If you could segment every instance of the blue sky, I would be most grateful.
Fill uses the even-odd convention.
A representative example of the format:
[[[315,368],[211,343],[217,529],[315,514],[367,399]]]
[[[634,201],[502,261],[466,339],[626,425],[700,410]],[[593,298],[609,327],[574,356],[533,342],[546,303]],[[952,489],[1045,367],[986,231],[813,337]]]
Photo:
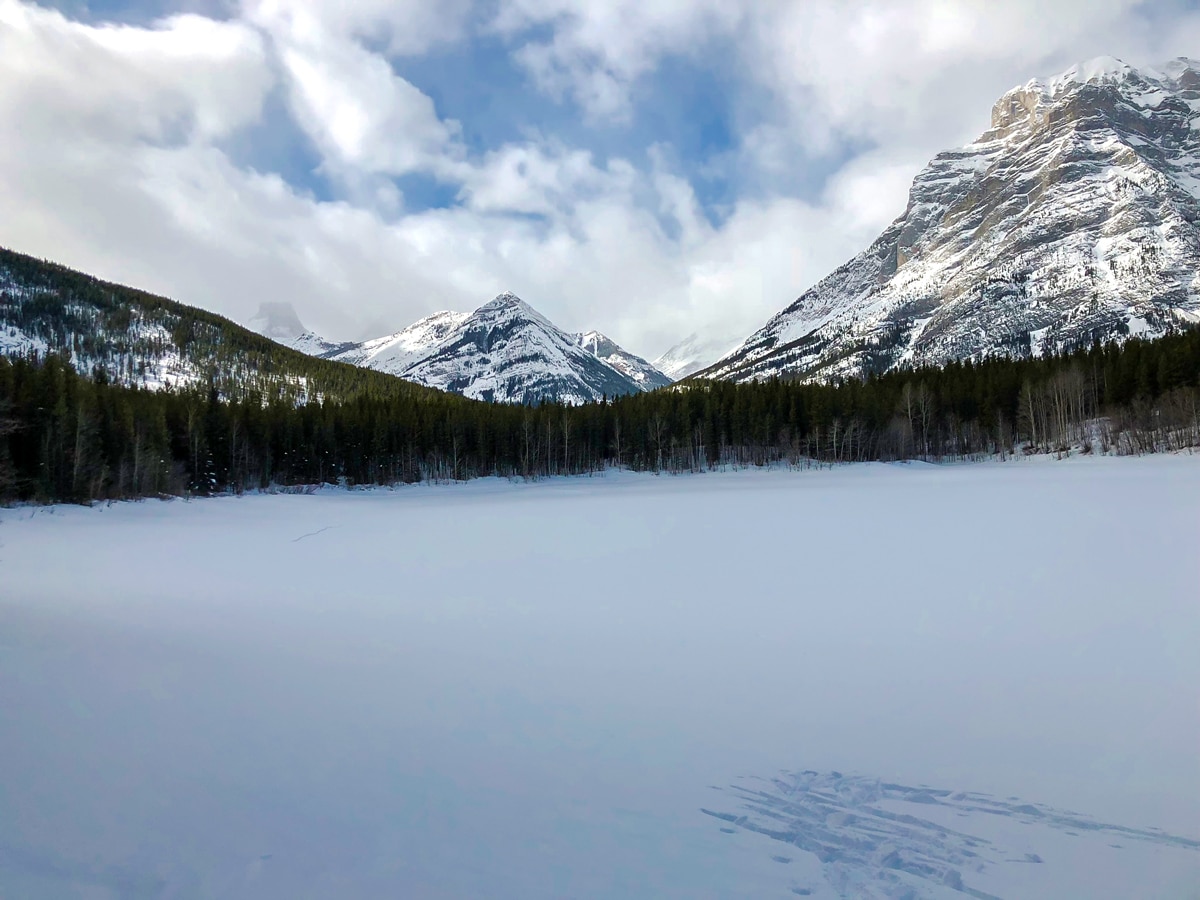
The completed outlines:
[[[464,30],[461,40],[437,44],[421,54],[391,54],[382,42],[364,41],[386,59],[394,72],[430,97],[441,117],[460,124],[462,143],[474,155],[533,136],[550,137],[563,144],[587,149],[600,167],[616,156],[644,168],[652,168],[651,148],[690,183],[710,223],[721,224],[741,198],[781,190],[799,198],[813,199],[845,160],[865,149],[863,142],[851,142],[813,153],[785,179],[773,179],[770,186],[737,162],[739,136],[766,118],[772,100],[770,93],[744,78],[733,35],[715,35],[687,52],[663,54],[653,69],[630,85],[628,111],[616,118],[597,118],[569,92],[547,97],[513,55],[523,42],[553,37],[549,26],[531,26],[507,37],[478,28]],[[227,142],[228,154],[246,166],[278,173],[297,188],[325,201],[342,195],[320,169],[322,154],[290,118],[280,90],[265,100],[262,121]],[[190,12],[224,20],[235,16],[236,5],[214,0],[90,0],[63,0],[48,5],[90,24],[150,25],[171,14]],[[404,194],[404,208],[412,212],[455,206],[458,188],[453,182],[430,174],[410,173],[391,179]]]
[[[769,4],[746,0],[181,0],[64,0],[53,5],[0,0],[0,114],[15,125],[0,141],[0,242],[247,320],[261,301],[291,301],[307,324],[339,340],[394,330],[438,308],[471,308],[510,288],[568,329],[598,328],[650,358],[693,331],[718,343],[734,343],[873,238],[904,206],[908,182],[934,153],[972,139],[986,127],[991,104],[1008,87],[1104,53],[1138,64],[1200,50],[1200,16],[1194,3],[1103,0],[1049,4],[1020,0],[998,7],[940,0],[799,0]]]

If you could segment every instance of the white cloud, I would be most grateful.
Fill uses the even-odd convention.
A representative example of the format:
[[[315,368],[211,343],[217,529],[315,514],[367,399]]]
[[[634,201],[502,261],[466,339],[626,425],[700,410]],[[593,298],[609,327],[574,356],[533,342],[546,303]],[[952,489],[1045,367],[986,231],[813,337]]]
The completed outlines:
[[[459,40],[466,32],[473,0],[355,0],[349,3],[338,0],[243,0],[241,7],[244,17],[277,32],[287,32],[295,39],[303,42],[333,34],[349,39],[363,40],[386,47],[388,52],[396,55],[418,54],[438,45]]]
[[[282,74],[292,115],[321,151],[326,172],[356,188],[376,174],[401,175],[413,172],[443,172],[464,153],[457,143],[458,123],[441,120],[431,99],[395,72],[386,57],[362,44],[363,35],[383,37],[410,50],[425,49],[456,34],[454,10],[464,3],[450,3],[445,21],[429,14],[431,5],[414,3],[344,5],[286,0],[264,0],[247,5],[247,17],[267,34]]]
[[[71,22],[58,13],[10,0],[0,0],[0,95],[9,129],[36,130],[50,137],[126,140],[213,140],[257,119],[271,77],[264,59],[261,38],[255,30],[238,22],[218,22],[191,14],[168,18],[152,29],[115,26],[90,27]]]
[[[629,90],[634,81],[651,70],[663,54],[697,54],[712,36],[735,30],[743,16],[742,4],[720,0],[502,0],[492,26],[502,34],[518,35],[533,26],[553,26],[553,36],[547,40],[534,40],[524,44],[515,54],[541,88],[555,95],[569,94],[591,115],[599,118],[622,117],[628,113]]]
[[[536,37],[514,51],[540,87],[554,96],[572,96],[591,116],[619,116],[628,110],[636,80],[654,71],[665,57],[683,54],[735,66],[742,80],[770,96],[768,117],[742,134],[748,162],[769,168],[838,150],[849,141],[920,146],[928,155],[941,146],[930,139],[967,141],[986,126],[990,102],[1005,89],[1036,74],[1049,74],[1094,55],[1115,54],[1137,64],[1186,53],[1200,34],[1200,13],[1161,4],[1169,25],[1134,14],[1148,7],[1140,0],[1012,0],[1006,3],[965,3],[960,0],[794,0],[785,3],[754,0],[502,0],[494,25],[513,37],[535,27],[552,29],[550,38]]]
[[[459,173],[463,182],[460,195],[468,209],[482,213],[516,213],[546,216],[560,221],[574,217],[579,204],[600,195],[620,196],[630,203],[637,174],[627,161],[614,159],[603,169],[596,167],[589,151],[572,150],[554,142],[544,142],[507,146],[487,154],[479,164],[462,166]]]

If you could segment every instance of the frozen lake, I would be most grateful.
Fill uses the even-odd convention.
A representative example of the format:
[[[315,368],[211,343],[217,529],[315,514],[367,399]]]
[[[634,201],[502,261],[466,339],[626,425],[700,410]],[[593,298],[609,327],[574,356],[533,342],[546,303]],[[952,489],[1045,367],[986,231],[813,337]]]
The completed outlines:
[[[462,485],[0,512],[0,896],[65,898],[540,897],[1188,897],[1200,890],[1200,456],[951,466],[871,465],[810,472],[756,471],[673,478],[624,474],[523,484],[487,481]]]

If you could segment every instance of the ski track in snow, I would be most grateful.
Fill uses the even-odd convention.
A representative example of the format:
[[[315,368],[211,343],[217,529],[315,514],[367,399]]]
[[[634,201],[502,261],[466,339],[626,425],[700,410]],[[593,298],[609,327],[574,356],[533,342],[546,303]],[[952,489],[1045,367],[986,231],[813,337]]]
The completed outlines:
[[[723,790],[730,798],[720,809],[701,808],[701,812],[729,825],[723,832],[745,829],[814,856],[821,864],[824,881],[842,897],[920,898],[941,896],[947,889],[985,900],[997,900],[997,895],[976,888],[995,867],[1045,865],[1043,855],[1033,851],[1047,828],[1074,837],[1100,838],[1091,853],[1125,849],[1121,842],[1137,841],[1173,850],[1200,851],[1200,840],[1173,835],[1154,828],[1135,828],[1102,822],[1078,813],[1062,811],[1016,798],[998,799],[991,795],[882,782],[879,778],[808,770],[783,773],[773,778],[750,777]],[[988,817],[1005,818],[1024,826],[1020,841],[997,841],[973,832]],[[814,886],[793,886],[793,892],[806,897],[815,893]],[[776,854],[771,858],[780,863],[792,863],[792,857]]]
[[[296,543],[310,537],[314,537],[327,531],[337,526],[326,526],[314,531],[303,534],[292,540],[292,543]]]

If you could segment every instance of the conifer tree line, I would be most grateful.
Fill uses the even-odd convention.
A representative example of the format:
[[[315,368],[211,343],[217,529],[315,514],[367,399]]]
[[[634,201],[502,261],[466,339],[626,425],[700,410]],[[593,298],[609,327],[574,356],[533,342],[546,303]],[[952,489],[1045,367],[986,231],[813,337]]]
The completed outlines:
[[[694,380],[671,388],[579,406],[490,404],[430,390],[363,389],[340,398],[298,404],[288,397],[253,394],[225,400],[214,384],[202,389],[152,391],[112,384],[101,369],[86,378],[56,354],[39,359],[0,359],[0,500],[52,502],[210,493],[319,483],[384,484],[497,476],[526,478],[594,472],[610,465],[665,472],[698,471],[733,465],[910,459],[942,460],[1025,451],[1061,451],[1074,447],[1102,452],[1141,453],[1200,446],[1200,329],[1149,342],[1137,340],[1041,359],[1000,359],[888,373],[832,385],[779,380],[748,384]]]

